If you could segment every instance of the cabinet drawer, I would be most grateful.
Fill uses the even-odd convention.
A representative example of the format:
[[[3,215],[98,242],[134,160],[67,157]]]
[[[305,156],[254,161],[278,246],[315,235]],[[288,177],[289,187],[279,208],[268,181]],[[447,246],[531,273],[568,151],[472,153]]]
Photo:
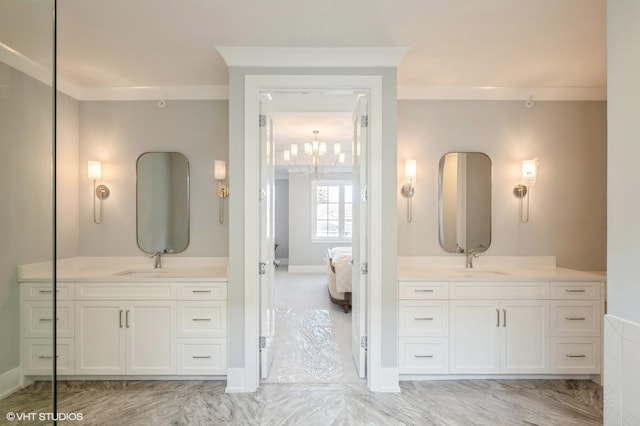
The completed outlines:
[[[403,300],[399,302],[399,336],[448,336],[449,332],[449,303],[440,301],[427,301],[423,300],[409,301]]]
[[[177,317],[178,323],[177,327],[178,331],[178,337],[226,337],[227,333],[227,309],[226,302],[220,301],[207,301],[203,302],[193,301],[188,301],[184,302],[177,302],[178,312]]]
[[[551,301],[551,336],[585,336],[598,337],[601,333],[601,324],[602,320],[600,310],[600,301]]]
[[[57,313],[54,320],[50,301],[24,301],[22,309],[23,337],[42,337],[44,338],[53,336],[53,321],[55,320],[57,331],[57,336],[60,338],[74,337],[74,321],[75,313],[74,302],[64,301],[57,302]]]
[[[599,338],[551,338],[550,347],[551,373],[566,374],[600,374],[600,356],[601,350]]]
[[[452,282],[450,285],[450,293],[451,299],[474,300],[511,300],[518,299],[522,300],[543,299],[548,299],[548,282]]]
[[[449,369],[448,364],[449,360],[448,345],[448,338],[429,338],[401,337],[399,340],[399,374],[448,374]]]
[[[551,299],[562,299],[585,300],[601,300],[601,284],[598,282],[551,282]]]
[[[178,285],[178,300],[227,300],[227,282],[216,282],[214,283],[182,283]]]
[[[178,339],[178,362],[177,375],[225,375],[227,372],[227,339]]]
[[[113,282],[111,283],[80,283],[76,284],[76,300],[171,300],[175,299],[176,287],[176,283],[165,282],[151,283],[131,283]]]
[[[26,375],[52,375],[53,357],[51,339],[41,338],[27,338],[23,340],[23,373]],[[57,344],[57,373],[63,375],[70,375],[74,374],[74,339],[60,338]]]
[[[53,287],[51,283],[36,283],[30,282],[21,284],[23,293],[23,300],[45,300],[49,301],[52,300]],[[73,283],[57,283],[56,290],[57,300],[74,300],[74,289],[75,287]]]
[[[449,291],[448,282],[417,282],[401,281],[399,284],[399,299],[449,299]]]

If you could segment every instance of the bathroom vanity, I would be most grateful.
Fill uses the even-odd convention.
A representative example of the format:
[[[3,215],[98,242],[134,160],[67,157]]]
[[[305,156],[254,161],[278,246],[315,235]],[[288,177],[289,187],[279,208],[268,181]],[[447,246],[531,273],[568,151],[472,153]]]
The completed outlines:
[[[473,377],[537,376],[542,377],[553,375],[590,377],[597,381],[601,373],[602,345],[602,323],[604,314],[605,276],[597,274],[557,268],[553,257],[480,258],[475,269],[466,269],[460,257],[399,258],[399,372],[407,378],[434,376]]]
[[[51,337],[52,321],[57,323],[57,371],[60,376],[225,376],[227,369],[227,259],[209,258],[166,258],[164,268],[155,270],[146,258],[74,258],[58,261],[58,282],[56,290],[57,310],[55,319],[51,311],[52,285],[46,280],[51,263],[20,266],[23,375],[28,376],[46,375],[50,370],[52,356]]]

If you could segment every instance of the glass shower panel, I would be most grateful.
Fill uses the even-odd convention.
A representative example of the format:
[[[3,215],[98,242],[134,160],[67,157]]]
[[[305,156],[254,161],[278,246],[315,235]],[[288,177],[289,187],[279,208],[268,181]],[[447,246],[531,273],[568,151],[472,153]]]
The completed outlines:
[[[54,136],[55,94],[53,78],[54,62],[54,0],[0,0],[0,346],[0,422],[23,413],[54,413],[54,381],[53,368],[55,357],[53,343],[55,322],[53,313],[55,289],[54,284],[54,165],[55,140]],[[37,292],[31,292],[31,296],[20,295],[26,284],[20,281],[19,266],[39,263],[42,271]],[[29,374],[23,382],[23,372]]]

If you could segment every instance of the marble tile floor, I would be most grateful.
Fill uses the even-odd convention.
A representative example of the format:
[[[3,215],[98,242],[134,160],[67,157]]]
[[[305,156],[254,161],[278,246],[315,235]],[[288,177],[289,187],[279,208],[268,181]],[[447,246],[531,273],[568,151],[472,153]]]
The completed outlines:
[[[107,425],[389,425],[539,425],[585,426],[602,424],[602,388],[594,383],[585,381],[547,380],[470,380],[466,381],[439,381],[401,382],[401,394],[382,394],[369,392],[363,383],[317,384],[263,384],[255,394],[224,394],[225,383],[212,381],[151,381],[61,382],[58,389],[59,413],[83,413],[83,422],[62,422],[58,424]],[[0,424],[17,425],[42,424],[37,422],[6,422],[6,412],[46,412],[51,390],[48,383],[36,383],[0,401]]]

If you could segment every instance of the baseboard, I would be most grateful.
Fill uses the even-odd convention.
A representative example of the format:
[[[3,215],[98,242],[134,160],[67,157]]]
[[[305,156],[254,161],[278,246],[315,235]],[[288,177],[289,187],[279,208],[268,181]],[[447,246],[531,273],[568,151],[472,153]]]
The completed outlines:
[[[288,265],[288,273],[326,273],[326,265]]]
[[[247,383],[246,374],[244,368],[227,368],[227,386],[225,390],[226,393],[248,393],[257,391],[255,384],[251,385]]]
[[[399,368],[381,368],[378,370],[379,374],[379,379],[378,383],[369,389],[374,392],[389,393],[400,393],[399,380]]]
[[[22,367],[17,367],[0,375],[0,400],[8,396],[22,387]]]

